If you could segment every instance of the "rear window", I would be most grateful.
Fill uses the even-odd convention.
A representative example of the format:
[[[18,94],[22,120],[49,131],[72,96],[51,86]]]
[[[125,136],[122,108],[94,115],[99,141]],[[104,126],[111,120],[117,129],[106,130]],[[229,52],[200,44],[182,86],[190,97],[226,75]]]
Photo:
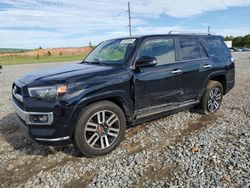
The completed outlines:
[[[224,55],[230,56],[230,54],[229,50],[225,44],[225,43],[222,37],[203,37],[205,38],[201,38],[201,40],[204,45],[205,49],[206,49],[208,54],[211,55],[219,56]]]
[[[179,38],[180,50],[181,61],[182,60],[187,60],[198,59],[204,57],[205,57],[205,53],[202,51],[201,47],[198,42],[195,38]]]

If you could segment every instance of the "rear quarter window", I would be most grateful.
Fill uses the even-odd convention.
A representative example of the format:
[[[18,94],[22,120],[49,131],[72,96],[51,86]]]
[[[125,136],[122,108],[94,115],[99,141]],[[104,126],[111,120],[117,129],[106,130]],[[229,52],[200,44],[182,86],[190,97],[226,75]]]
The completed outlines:
[[[201,38],[201,40],[208,54],[208,55],[212,56],[210,55],[219,56],[230,56],[230,54],[229,50],[226,45],[223,39],[223,37],[203,37],[205,38]]]
[[[179,52],[181,60],[190,60],[194,59],[205,58],[206,56],[206,55],[203,49],[199,43],[196,38],[188,38],[184,37],[186,38],[179,38],[179,45],[180,49]]]

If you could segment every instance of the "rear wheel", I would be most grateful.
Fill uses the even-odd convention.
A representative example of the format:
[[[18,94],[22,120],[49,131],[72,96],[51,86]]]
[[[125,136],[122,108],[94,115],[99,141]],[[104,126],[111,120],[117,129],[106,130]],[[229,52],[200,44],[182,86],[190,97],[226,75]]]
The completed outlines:
[[[201,102],[201,106],[203,113],[207,114],[211,113],[215,113],[220,107],[222,101],[223,93],[223,87],[221,83],[217,81],[211,80],[210,80],[204,92]]]
[[[75,142],[80,151],[84,154],[88,156],[94,156],[107,154],[117,147],[121,141],[125,133],[126,127],[126,121],[125,116],[122,110],[115,104],[111,102],[107,101],[101,101],[96,103],[92,104],[85,109],[83,111],[79,120],[78,121],[75,132]]]

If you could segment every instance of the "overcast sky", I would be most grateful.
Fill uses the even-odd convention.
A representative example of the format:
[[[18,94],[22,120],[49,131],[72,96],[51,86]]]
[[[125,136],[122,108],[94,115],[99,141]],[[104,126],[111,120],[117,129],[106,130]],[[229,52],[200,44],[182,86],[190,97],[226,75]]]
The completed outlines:
[[[62,0],[0,0],[0,48],[8,47],[15,48],[37,48],[41,45],[43,48],[56,47],[83,46],[88,45],[89,41],[96,44],[103,40],[117,37],[128,36],[127,0]],[[131,0],[132,20],[132,34],[138,35],[143,34],[167,33],[171,30],[178,31],[184,31],[207,32],[207,25],[211,26],[211,32],[217,34],[224,35],[244,35],[250,32],[250,0],[174,0]]]

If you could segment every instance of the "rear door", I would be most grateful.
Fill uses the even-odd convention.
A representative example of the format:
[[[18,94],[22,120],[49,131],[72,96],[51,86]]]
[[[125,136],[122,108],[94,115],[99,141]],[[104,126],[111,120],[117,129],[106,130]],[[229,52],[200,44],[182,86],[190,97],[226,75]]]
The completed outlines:
[[[136,110],[146,109],[147,108],[164,105],[177,106],[176,104],[180,102],[181,98],[181,83],[182,81],[181,76],[181,72],[178,71],[179,66],[176,62],[175,42],[173,37],[165,36],[167,37],[157,37],[145,39],[140,46],[138,51],[137,58],[138,59],[143,56],[151,56],[157,58],[157,65],[152,67],[144,67],[134,70],[134,74],[135,106]]]
[[[202,71],[205,71],[210,69],[210,63],[206,53],[203,47],[196,37],[188,36],[182,36],[184,37],[179,36],[177,42],[178,54],[177,61],[178,67],[182,72],[180,84],[181,91],[180,95],[181,99],[179,99],[183,102],[188,101],[194,101],[198,100],[199,96],[199,93],[202,88],[202,84],[204,83],[205,79],[202,75]],[[208,67],[204,69],[204,65],[205,67],[207,66]]]

